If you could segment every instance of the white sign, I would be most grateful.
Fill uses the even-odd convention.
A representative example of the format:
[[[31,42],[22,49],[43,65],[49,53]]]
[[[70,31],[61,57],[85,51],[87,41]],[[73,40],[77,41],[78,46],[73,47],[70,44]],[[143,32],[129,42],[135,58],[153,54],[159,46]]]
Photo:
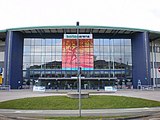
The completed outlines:
[[[43,86],[33,86],[33,91],[36,91],[45,92],[45,87]]]
[[[92,39],[93,37],[93,35],[91,34],[78,34],[78,39]],[[77,34],[64,34],[64,39],[77,39]]]
[[[70,77],[73,79],[78,79],[78,77]],[[81,78],[84,79],[82,78],[86,78],[82,76]]]
[[[117,89],[111,86],[105,86],[105,91],[108,91],[113,92],[117,91]]]

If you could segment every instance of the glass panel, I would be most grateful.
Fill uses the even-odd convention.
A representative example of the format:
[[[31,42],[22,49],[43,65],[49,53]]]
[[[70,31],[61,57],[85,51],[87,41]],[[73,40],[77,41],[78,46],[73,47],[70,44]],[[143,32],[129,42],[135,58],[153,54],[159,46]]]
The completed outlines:
[[[117,53],[121,53],[121,46],[114,46],[114,52]]]
[[[126,45],[130,45],[131,47],[131,40],[129,39],[123,39],[124,41],[125,46]]]
[[[24,63],[29,62],[30,62],[30,56],[23,56],[23,61]]]
[[[125,53],[131,53],[131,46],[125,46]]]
[[[104,43],[104,39],[100,39],[99,41],[99,45],[102,45],[103,47]]]
[[[99,39],[94,39],[94,46],[100,45],[99,44]]]
[[[24,39],[24,46],[30,46],[31,44],[30,39]]]
[[[41,49],[42,51],[41,46],[37,46],[36,48],[35,46],[35,54],[37,52],[41,53]]]
[[[110,50],[110,46],[104,46],[104,55],[109,55],[110,51],[109,48]]]
[[[43,43],[41,43],[41,39],[35,39],[35,46],[39,46]]]
[[[51,46],[46,46],[46,53],[51,53],[52,49],[51,50]]]
[[[40,40],[42,41],[42,46],[45,46],[46,44],[46,40],[44,39]]]
[[[41,61],[41,56],[36,55],[34,59],[35,64],[36,63],[40,63]]]
[[[31,46],[30,49],[31,49],[31,53],[35,53],[35,46]]]
[[[56,56],[56,61],[61,61],[62,60],[61,56],[56,55],[58,56]]]
[[[114,45],[121,45],[121,39],[114,39]]]
[[[56,46],[56,53],[62,53],[62,47],[60,46]]]
[[[99,46],[94,46],[94,53],[99,53]]]
[[[45,63],[52,61],[51,60],[51,56],[45,56]]]
[[[52,44],[52,39],[44,39],[46,40],[46,44],[47,46],[51,46]]]
[[[55,54],[56,52],[56,46],[51,46],[52,52],[52,54]]]
[[[24,54],[26,53],[30,53],[31,51],[31,47],[29,46],[24,46],[24,52],[23,50]]]
[[[34,39],[30,39],[31,45],[34,46],[35,40]]]
[[[104,45],[109,45],[109,39],[104,39]]]
[[[62,40],[60,39],[56,39],[56,46],[61,46],[62,44]]]

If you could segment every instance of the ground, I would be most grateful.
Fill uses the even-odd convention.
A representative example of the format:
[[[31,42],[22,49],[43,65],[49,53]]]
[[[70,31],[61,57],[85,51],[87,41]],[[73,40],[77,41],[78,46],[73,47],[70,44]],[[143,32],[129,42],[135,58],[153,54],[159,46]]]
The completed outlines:
[[[127,109],[109,109],[91,110],[82,110],[82,115],[85,116],[95,116],[99,115],[104,116],[108,115],[112,116],[123,115],[146,115],[145,119],[158,118],[160,118],[160,107],[156,107],[158,108],[145,108]],[[22,117],[36,116],[38,115],[43,116],[47,115],[45,116],[59,116],[64,115],[62,116],[67,116],[67,112],[70,115],[74,116],[78,116],[78,110],[70,111],[72,110],[66,111],[51,111],[46,111],[38,110],[40,111],[30,110],[26,111],[20,110],[9,110],[1,109],[0,111],[1,115],[0,118],[5,120],[5,116],[11,116],[16,118],[17,120],[18,118],[22,119]],[[59,90],[58,92],[54,90],[48,90],[45,92],[34,92],[31,90],[13,90],[9,91],[0,91],[0,102],[3,101],[21,98],[31,97],[46,96],[50,96],[54,95],[56,96],[60,96],[67,95],[65,94],[71,90],[66,91],[64,90]],[[90,95],[110,95],[125,96],[141,98],[158,101],[160,101],[160,90],[149,91],[133,90],[119,90],[115,93],[107,93],[102,90],[99,91],[95,90],[90,90]],[[11,118],[6,118],[9,119],[13,119]]]

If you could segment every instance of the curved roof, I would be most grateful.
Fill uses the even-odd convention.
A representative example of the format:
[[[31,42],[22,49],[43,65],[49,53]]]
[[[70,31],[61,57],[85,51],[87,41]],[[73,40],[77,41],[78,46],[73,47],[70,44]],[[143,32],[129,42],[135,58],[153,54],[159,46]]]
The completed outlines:
[[[152,37],[152,39],[160,38],[160,31],[156,31],[144,29],[136,28],[119,27],[103,26],[35,26],[33,27],[28,27],[12,28],[4,30],[0,30],[0,39],[4,39],[6,35],[7,31],[19,31],[25,34],[32,33],[76,33],[76,31],[77,27],[79,28],[79,32],[82,33],[104,33],[121,34],[132,34],[136,32],[145,32],[145,31],[149,32],[151,37]]]
[[[10,30],[13,31],[19,31],[26,30],[41,29],[64,29],[71,28],[69,29],[73,28],[71,29],[77,28],[77,26],[33,26],[29,27],[25,27],[13,28],[6,29],[4,30],[0,30],[0,32],[5,32]],[[81,29],[82,28],[98,29],[111,29],[122,30],[137,31],[146,31],[160,33],[160,31],[155,31],[146,29],[136,28],[123,27],[119,27],[107,26],[85,26],[83,25],[78,27]]]

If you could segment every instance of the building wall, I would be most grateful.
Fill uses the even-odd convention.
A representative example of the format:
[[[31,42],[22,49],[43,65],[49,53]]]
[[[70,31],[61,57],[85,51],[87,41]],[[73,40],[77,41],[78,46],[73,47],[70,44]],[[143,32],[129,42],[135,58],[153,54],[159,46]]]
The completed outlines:
[[[9,31],[7,35],[6,42],[6,52],[5,61],[6,59],[5,70],[6,74],[5,75],[7,81],[8,79],[10,86],[11,84],[11,88],[19,88],[22,84],[22,71],[23,67],[27,70],[27,66],[23,66],[23,43],[25,37],[24,37],[22,33],[18,32]],[[150,84],[150,63],[149,44],[148,33],[146,32],[142,32],[140,33],[136,33],[132,36],[132,52],[133,78],[133,87],[136,88],[137,88],[138,80],[140,79],[143,85],[147,85]],[[109,37],[109,39],[115,39],[116,41],[116,36],[119,39],[120,43],[120,48],[117,55],[119,54],[119,57],[117,57],[117,63],[118,61],[120,65],[118,66],[122,66],[120,68],[125,70],[126,68],[121,65],[127,64],[128,65],[129,65],[131,60],[127,59],[125,59],[124,55],[125,54],[120,52],[122,49],[121,44],[123,44],[124,43],[122,39],[127,39],[117,35],[112,38],[112,36],[108,36],[105,34],[104,36],[100,35],[96,34],[98,35],[95,35],[95,39],[99,39],[96,41],[99,41],[99,45],[97,45],[97,49],[98,47],[99,51],[102,50],[99,48],[103,48],[103,50],[107,47],[100,47],[101,42],[100,41],[101,38],[103,42],[105,38]],[[110,51],[108,56],[112,56],[108,60],[111,64],[111,60],[113,60],[113,54],[115,54],[114,51],[112,55]],[[112,51],[115,46],[116,48],[116,42],[115,43],[111,43],[111,46],[114,46],[108,48]],[[102,56],[101,53],[99,53],[100,58],[104,58],[104,56],[105,52],[104,51]],[[34,53],[36,53],[35,50],[37,49],[37,45],[34,50]],[[46,52],[46,53],[45,57],[46,55],[51,53]],[[44,48],[47,50],[49,50],[49,48]],[[39,33],[39,37],[43,37],[40,35]],[[127,51],[126,49],[126,51],[124,50],[126,53]],[[35,66],[33,67],[37,67],[39,66]],[[115,49],[115,50],[116,51],[118,49]],[[32,36],[29,37],[32,38]],[[36,57],[35,55],[34,58]],[[102,75],[104,74],[103,72]]]

